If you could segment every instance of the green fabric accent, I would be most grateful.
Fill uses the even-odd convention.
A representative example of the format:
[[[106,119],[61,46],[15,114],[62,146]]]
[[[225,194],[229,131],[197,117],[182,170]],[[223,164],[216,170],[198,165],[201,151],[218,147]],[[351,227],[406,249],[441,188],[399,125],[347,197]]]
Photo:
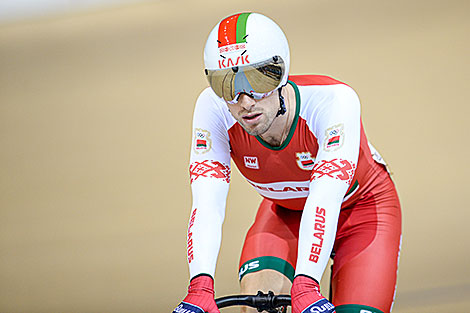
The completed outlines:
[[[346,304],[348,305],[344,305],[336,306],[335,309],[336,313],[384,313],[384,312],[375,308],[369,306],[354,304]]]
[[[279,151],[283,149],[288,145],[294,134],[298,121],[300,110],[300,93],[298,89],[298,88],[294,82],[288,81],[288,83],[292,85],[294,89],[295,93],[296,103],[296,110],[294,120],[291,126],[291,128],[288,135],[286,139],[282,145],[277,147],[272,146],[266,142],[259,136],[254,137],[262,144],[262,145],[271,150]]]
[[[239,43],[245,43],[246,41],[246,27],[248,16],[252,13],[241,13],[238,18],[237,22],[236,31],[236,42]]]
[[[269,269],[277,271],[284,275],[293,282],[295,271],[294,267],[286,261],[280,258],[272,256],[264,256],[262,257],[254,258],[244,263],[241,267],[239,271],[239,280],[241,280],[246,274],[255,272],[266,269]]]
[[[352,193],[352,192],[356,190],[359,185],[358,181],[356,180],[350,188],[345,195],[345,197]]]

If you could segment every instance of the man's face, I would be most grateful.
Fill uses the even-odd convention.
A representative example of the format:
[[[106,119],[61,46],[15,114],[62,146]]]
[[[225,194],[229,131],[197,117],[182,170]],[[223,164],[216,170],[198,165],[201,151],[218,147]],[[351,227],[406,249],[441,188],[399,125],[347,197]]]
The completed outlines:
[[[270,95],[260,100],[256,100],[245,94],[240,95],[237,103],[233,104],[226,103],[232,115],[245,130],[248,134],[255,136],[264,134],[272,125],[279,109],[279,102],[276,91]]]

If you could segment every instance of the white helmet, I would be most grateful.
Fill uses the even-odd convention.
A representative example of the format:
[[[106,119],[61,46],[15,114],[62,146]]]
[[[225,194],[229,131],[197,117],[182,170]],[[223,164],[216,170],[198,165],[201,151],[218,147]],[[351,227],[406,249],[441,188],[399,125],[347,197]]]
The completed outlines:
[[[236,102],[240,94],[244,93],[257,99],[265,97],[287,83],[290,61],[290,56],[288,42],[283,32],[277,24],[266,16],[256,13],[241,13],[227,17],[217,24],[211,32],[206,43],[204,51],[205,72],[210,85],[218,96],[228,102]]]

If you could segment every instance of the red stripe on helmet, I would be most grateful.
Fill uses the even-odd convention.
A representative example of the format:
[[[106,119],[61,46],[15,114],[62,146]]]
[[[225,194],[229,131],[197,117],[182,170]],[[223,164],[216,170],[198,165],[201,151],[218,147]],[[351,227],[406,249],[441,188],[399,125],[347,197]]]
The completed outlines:
[[[226,18],[220,22],[219,26],[218,37],[218,47],[222,47],[228,45],[235,44],[236,42],[236,36],[238,17],[239,19],[240,14],[236,14]]]

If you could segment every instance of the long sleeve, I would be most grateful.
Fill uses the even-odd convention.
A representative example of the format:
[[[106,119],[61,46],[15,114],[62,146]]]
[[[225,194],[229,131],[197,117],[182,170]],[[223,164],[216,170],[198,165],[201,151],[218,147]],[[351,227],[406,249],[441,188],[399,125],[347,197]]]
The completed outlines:
[[[332,105],[320,107],[309,122],[318,140],[318,152],[312,172],[309,189],[310,191],[305,204],[300,226],[296,274],[306,274],[320,281],[332,250],[336,234],[338,218],[343,199],[353,179],[358,160],[360,141],[360,104],[356,93],[347,85],[336,86],[335,100],[328,102]]]
[[[191,278],[199,274],[204,273],[214,276],[222,235],[222,225],[224,220],[227,194],[229,189],[230,175],[230,149],[227,132],[227,122],[222,107],[212,95],[211,90],[207,89],[201,93],[196,104],[193,120],[193,136],[190,163],[190,173],[192,196],[192,207],[188,226],[187,241],[188,262]]]

